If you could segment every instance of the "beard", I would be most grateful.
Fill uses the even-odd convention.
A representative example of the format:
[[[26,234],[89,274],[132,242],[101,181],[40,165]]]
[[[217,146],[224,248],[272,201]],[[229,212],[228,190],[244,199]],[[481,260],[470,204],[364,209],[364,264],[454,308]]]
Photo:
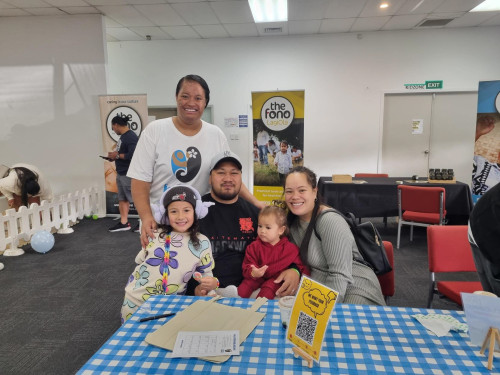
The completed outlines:
[[[212,188],[212,192],[215,196],[221,200],[232,200],[238,196],[239,192],[240,189],[235,188],[233,191],[229,192],[227,192],[221,189],[215,189],[213,186]]]

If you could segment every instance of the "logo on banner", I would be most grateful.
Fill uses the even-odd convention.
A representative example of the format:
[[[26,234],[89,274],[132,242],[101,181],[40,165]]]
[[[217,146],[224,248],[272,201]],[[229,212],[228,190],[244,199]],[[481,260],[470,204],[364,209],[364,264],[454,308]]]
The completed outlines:
[[[133,108],[125,106],[121,106],[113,109],[109,114],[106,121],[106,125],[107,131],[110,137],[116,142],[119,140],[119,136],[112,130],[112,125],[111,121],[115,116],[119,116],[127,118],[128,127],[135,133],[139,136],[141,132],[142,128],[142,124],[141,119],[139,115]]]
[[[294,116],[294,108],[291,102],[287,99],[283,97],[279,96],[269,98],[262,107],[261,112],[261,118],[264,124],[269,128],[275,131],[280,131],[285,129],[293,122]]]

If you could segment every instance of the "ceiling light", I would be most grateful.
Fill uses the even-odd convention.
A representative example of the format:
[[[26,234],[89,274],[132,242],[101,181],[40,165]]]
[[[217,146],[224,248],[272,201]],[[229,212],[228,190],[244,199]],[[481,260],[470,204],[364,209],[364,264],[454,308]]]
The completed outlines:
[[[485,0],[470,11],[471,12],[492,11],[500,11],[500,0]]]
[[[288,20],[287,13],[287,0],[248,0],[252,13],[255,23],[272,22],[284,22]]]
[[[387,3],[383,3],[378,6],[382,9],[388,8],[389,6],[389,4]]]

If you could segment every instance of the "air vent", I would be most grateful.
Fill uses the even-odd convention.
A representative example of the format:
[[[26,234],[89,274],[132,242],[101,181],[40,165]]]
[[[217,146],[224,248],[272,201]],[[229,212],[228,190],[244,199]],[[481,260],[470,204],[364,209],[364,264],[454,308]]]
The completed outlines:
[[[267,27],[269,28],[264,28],[264,33],[281,33],[282,31],[282,27]]]
[[[429,19],[425,20],[419,25],[416,27],[437,27],[444,26],[453,21],[453,17],[452,19]]]

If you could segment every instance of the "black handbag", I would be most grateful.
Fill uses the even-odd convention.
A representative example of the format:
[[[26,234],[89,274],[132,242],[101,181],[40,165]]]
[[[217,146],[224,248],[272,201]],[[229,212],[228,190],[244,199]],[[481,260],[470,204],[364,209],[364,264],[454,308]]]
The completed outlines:
[[[363,259],[359,259],[353,255],[353,259],[358,262],[362,263],[372,268],[376,275],[381,275],[390,272],[392,268],[388,260],[386,252],[379,232],[371,222],[365,222],[358,224],[355,217],[352,213],[348,213],[345,215],[334,209],[329,209],[325,212],[331,211],[336,213],[343,217],[349,225],[359,251]],[[314,229],[316,236],[320,241],[321,238],[314,227]]]

